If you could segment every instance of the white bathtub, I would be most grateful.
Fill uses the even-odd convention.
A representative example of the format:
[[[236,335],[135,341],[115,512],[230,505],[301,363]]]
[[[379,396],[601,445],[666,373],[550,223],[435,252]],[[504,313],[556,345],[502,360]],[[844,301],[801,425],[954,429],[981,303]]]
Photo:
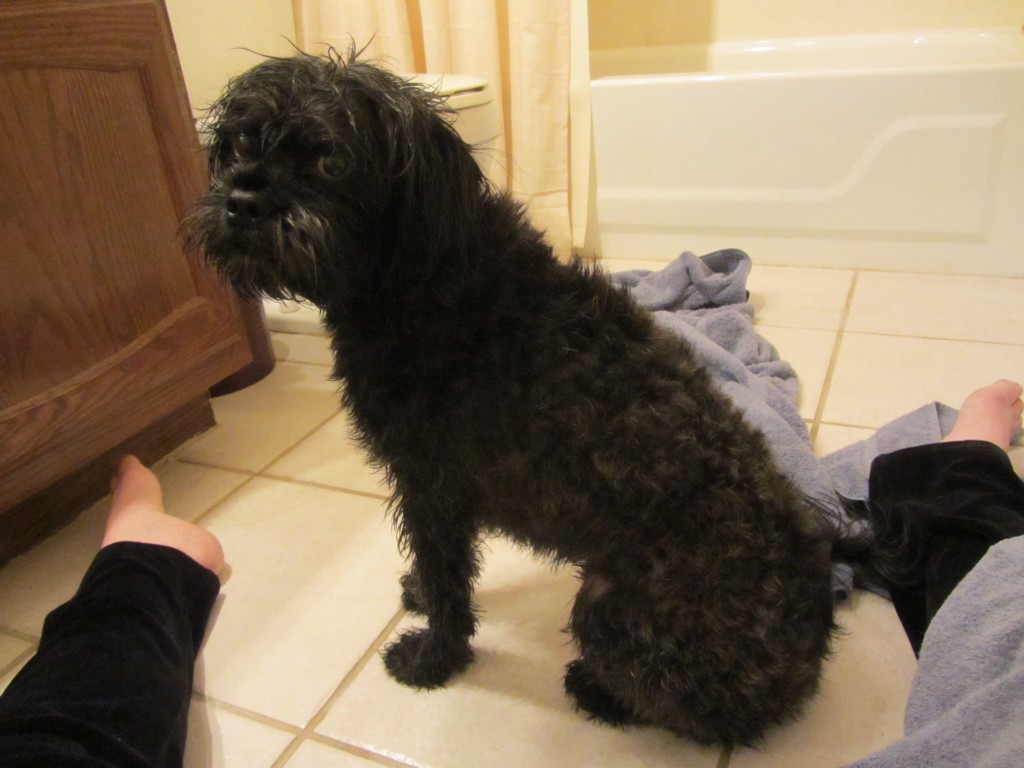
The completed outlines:
[[[672,259],[682,250],[704,252],[726,247],[742,247],[759,263],[1024,276],[1024,33],[1013,29],[727,43],[704,48],[668,47],[600,52],[593,59],[592,105],[596,175],[596,241],[590,245],[605,258]]]

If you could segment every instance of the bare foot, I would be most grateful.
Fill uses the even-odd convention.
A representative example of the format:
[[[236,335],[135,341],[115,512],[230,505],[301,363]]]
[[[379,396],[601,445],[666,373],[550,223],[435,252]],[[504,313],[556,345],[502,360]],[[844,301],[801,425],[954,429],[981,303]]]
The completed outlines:
[[[970,440],[982,440],[994,443],[1004,450],[1008,450],[1011,438],[1022,427],[1022,386],[1014,381],[1001,380],[974,392],[964,401],[954,426],[943,442]]]
[[[163,509],[162,493],[158,478],[133,456],[125,456],[112,482],[112,502],[102,546],[125,541],[163,545],[179,550],[212,572],[219,573],[224,567],[224,555],[220,543],[213,534],[196,524],[167,514]]]

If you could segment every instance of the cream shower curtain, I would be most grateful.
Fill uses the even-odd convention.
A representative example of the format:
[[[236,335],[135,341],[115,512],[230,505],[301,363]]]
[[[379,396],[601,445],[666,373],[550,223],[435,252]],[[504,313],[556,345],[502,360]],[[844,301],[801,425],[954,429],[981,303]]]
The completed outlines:
[[[567,257],[572,245],[569,190],[570,182],[570,0],[292,0],[299,47],[310,52],[322,51],[326,44],[345,51],[353,41],[358,48],[368,44],[367,55],[384,58],[387,65],[398,73],[464,73],[485,76],[494,92],[504,128],[495,160],[488,164],[492,181],[506,188],[528,205],[534,224],[545,230],[560,257]]]

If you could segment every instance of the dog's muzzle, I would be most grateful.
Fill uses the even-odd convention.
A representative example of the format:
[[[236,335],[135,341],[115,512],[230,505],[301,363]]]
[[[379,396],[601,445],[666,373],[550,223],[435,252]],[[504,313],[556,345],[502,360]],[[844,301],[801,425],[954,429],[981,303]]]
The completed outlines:
[[[225,204],[226,218],[229,224],[236,227],[248,227],[263,219],[269,211],[269,203],[266,193],[261,190],[253,190],[236,188],[231,191]]]

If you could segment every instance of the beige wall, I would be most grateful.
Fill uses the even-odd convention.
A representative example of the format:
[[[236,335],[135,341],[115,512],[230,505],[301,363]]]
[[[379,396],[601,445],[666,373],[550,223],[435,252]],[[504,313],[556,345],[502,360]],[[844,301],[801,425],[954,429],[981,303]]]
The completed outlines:
[[[777,37],[792,37],[955,28],[1024,26],[1024,0],[589,0],[590,48],[597,49],[666,44],[697,43]]]
[[[197,115],[217,97],[230,77],[243,71],[260,59],[256,52],[266,55],[289,55],[293,50],[290,41],[295,41],[295,28],[291,0],[178,0],[165,0],[191,104]]]
[[[1024,25],[1024,0],[589,0],[589,47],[597,49],[645,45],[700,43],[728,40],[932,29]],[[289,55],[296,33],[291,0],[165,0],[193,109],[198,113],[216,97],[229,77],[251,66],[259,56],[241,48],[272,55]]]

